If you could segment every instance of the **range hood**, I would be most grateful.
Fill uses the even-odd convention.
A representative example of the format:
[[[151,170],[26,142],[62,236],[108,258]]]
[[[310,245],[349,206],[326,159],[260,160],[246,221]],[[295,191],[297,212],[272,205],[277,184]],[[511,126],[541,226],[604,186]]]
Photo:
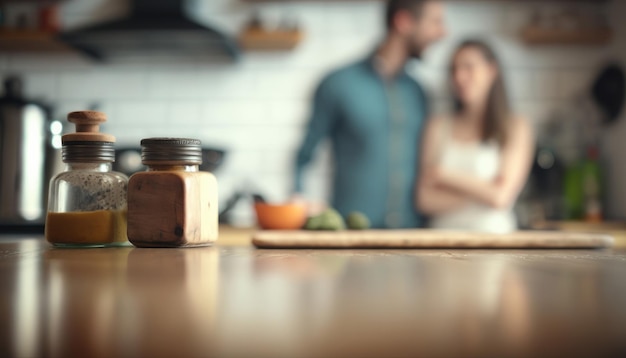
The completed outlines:
[[[239,56],[239,51],[235,41],[217,29],[202,25],[191,19],[184,12],[184,0],[131,0],[131,13],[128,17],[83,28],[61,34],[60,39],[76,49],[97,60],[103,61],[116,60],[127,58],[197,58],[201,59],[210,58],[225,60],[236,60]]]

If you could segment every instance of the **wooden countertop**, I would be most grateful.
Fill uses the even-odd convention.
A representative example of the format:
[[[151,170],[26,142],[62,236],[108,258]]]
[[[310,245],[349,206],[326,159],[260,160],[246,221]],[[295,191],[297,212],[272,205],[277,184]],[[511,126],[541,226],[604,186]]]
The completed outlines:
[[[257,250],[245,245],[249,231],[225,229],[218,247],[194,249],[138,249],[130,247],[102,249],[53,249],[40,238],[0,237],[0,357],[118,357],[137,356],[160,357],[410,357],[420,356],[457,357],[626,356],[626,251],[474,250]]]
[[[581,221],[550,221],[546,222],[542,222],[532,226],[538,230],[552,229],[570,232],[579,232],[598,233],[613,236],[615,240],[614,247],[621,248],[626,248],[626,223],[614,221],[612,222],[596,222],[598,223]]]
[[[219,242],[218,240],[220,246],[250,246],[251,244],[252,234],[258,229],[254,228],[240,228],[223,225],[221,224],[219,234]]]

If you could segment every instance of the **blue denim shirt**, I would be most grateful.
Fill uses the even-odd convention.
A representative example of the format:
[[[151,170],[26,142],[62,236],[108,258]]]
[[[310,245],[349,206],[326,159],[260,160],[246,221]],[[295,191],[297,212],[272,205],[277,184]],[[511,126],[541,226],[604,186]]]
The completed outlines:
[[[332,72],[323,79],[315,92],[312,113],[305,136],[297,155],[295,173],[295,190],[301,193],[303,169],[311,160],[315,149],[322,139],[331,138],[334,161],[332,205],[344,216],[355,210],[367,214],[375,228],[406,228],[419,227],[422,221],[415,207],[415,184],[417,176],[421,131],[427,115],[427,99],[422,87],[404,71],[392,79],[384,80],[374,66],[374,58],[369,58]]]

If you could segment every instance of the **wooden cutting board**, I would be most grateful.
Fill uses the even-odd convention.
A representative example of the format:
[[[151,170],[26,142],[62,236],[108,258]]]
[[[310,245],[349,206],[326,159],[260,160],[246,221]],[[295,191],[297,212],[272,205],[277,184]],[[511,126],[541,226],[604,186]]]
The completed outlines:
[[[539,248],[552,249],[576,249],[607,248],[612,246],[614,240],[611,236],[600,234],[563,232],[559,231],[521,231],[508,234],[494,234],[458,231],[445,231],[421,229],[413,230],[375,230],[353,231],[260,231],[253,234],[252,242],[256,247],[263,248],[460,248],[533,249]]]

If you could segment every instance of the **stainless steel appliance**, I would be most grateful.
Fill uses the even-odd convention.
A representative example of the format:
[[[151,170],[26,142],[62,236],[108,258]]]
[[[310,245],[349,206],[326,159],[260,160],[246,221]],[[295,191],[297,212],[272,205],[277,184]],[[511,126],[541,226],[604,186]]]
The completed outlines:
[[[14,226],[43,225],[46,212],[47,190],[49,180],[54,173],[59,170],[61,161],[59,150],[52,145],[56,134],[60,135],[62,131],[62,126],[60,122],[51,122],[50,117],[50,111],[48,107],[40,103],[26,99],[22,95],[22,80],[18,77],[9,77],[4,82],[4,96],[0,98],[0,223],[1,227]],[[58,144],[60,148],[60,139]]]

